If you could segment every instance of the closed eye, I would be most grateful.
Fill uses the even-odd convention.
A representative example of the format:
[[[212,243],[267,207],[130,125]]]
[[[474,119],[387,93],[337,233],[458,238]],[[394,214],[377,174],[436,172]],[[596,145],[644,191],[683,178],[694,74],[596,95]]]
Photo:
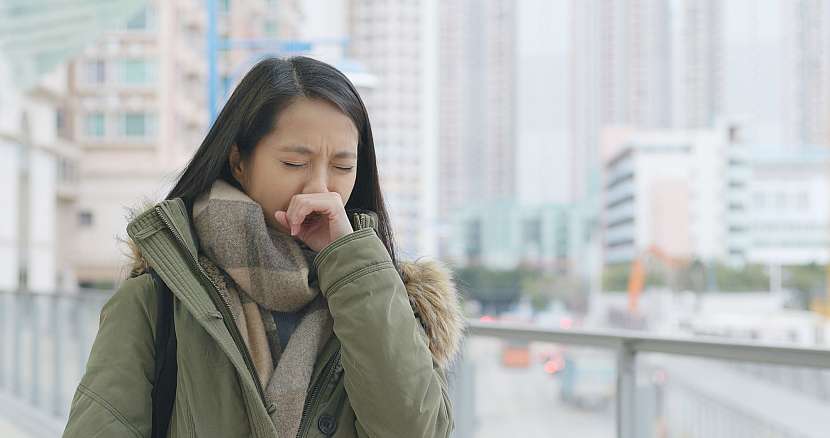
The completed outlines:
[[[299,163],[281,162],[285,165],[289,167],[297,168],[298,167],[303,167],[306,165],[303,163]]]

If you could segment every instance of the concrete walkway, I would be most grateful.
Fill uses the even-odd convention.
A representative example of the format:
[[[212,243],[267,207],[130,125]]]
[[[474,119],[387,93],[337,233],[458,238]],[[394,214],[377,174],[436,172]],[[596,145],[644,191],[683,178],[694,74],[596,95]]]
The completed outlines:
[[[0,417],[0,436],[7,438],[35,438],[30,435],[24,432],[20,429],[15,426],[4,418]]]
[[[20,402],[7,394],[0,392],[0,437],[5,438],[59,438],[63,432],[64,423],[59,419],[45,415],[28,405]]]

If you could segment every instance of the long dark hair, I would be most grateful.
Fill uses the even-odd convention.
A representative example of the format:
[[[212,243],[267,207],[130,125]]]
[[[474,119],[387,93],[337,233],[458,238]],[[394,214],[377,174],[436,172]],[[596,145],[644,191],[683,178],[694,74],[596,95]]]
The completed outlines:
[[[288,58],[267,58],[257,63],[244,77],[229,98],[198,149],[165,199],[182,198],[189,210],[197,197],[209,189],[216,180],[220,178],[242,190],[232,175],[228,158],[233,144],[237,144],[243,159],[247,159],[261,139],[274,129],[280,112],[298,97],[323,99],[335,105],[352,120],[359,132],[358,157],[356,182],[345,208],[349,210],[370,210],[377,214],[378,222],[377,231],[397,268],[397,262],[390,222],[380,188],[372,132],[366,108],[355,87],[343,73],[328,64],[308,57],[299,56]]]

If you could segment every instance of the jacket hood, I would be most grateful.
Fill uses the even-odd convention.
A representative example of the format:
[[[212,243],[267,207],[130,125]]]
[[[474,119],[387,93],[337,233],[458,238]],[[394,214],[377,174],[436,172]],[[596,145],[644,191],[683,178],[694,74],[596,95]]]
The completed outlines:
[[[436,260],[419,259],[415,261],[398,261],[399,269],[414,312],[424,329],[429,340],[429,348],[436,363],[443,368],[449,368],[457,358],[464,332],[464,318],[459,301],[457,288],[450,269],[446,264]],[[128,237],[125,241],[129,248],[130,268],[130,276],[135,276],[147,272],[150,266],[141,253],[139,246]]]

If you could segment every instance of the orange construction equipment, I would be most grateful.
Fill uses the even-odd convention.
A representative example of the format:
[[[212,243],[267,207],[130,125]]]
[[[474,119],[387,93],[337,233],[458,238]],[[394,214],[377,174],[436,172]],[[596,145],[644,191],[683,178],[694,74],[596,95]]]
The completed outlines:
[[[811,310],[816,313],[823,316],[827,319],[830,319],[830,263],[826,268],[826,295],[823,300],[818,298],[814,299],[811,303]]]
[[[632,265],[629,277],[628,286],[628,309],[630,314],[636,314],[638,309],[639,299],[645,285],[646,274],[644,264],[641,258],[637,258]]]

